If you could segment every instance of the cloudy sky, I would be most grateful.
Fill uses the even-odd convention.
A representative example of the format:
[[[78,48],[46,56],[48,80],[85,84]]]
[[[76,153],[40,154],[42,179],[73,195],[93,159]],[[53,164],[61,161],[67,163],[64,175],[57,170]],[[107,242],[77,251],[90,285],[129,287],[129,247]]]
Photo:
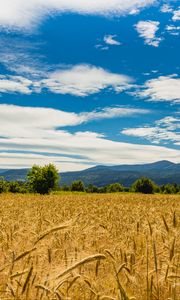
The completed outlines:
[[[143,163],[164,160],[180,162],[180,66],[179,62],[180,40],[180,7],[177,1],[147,0],[30,0],[0,0],[0,169],[29,167],[35,164],[44,164],[52,162],[62,171],[79,170],[100,164],[110,165]]]

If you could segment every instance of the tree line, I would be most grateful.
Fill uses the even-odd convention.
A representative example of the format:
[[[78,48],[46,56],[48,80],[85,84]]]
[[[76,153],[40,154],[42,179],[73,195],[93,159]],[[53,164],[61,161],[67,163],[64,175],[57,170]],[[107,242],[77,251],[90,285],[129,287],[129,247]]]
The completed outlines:
[[[127,192],[137,193],[150,194],[158,193],[165,194],[180,194],[180,185],[174,184],[167,184],[160,186],[156,185],[151,179],[144,177],[137,179],[134,183],[133,183],[131,187],[125,187],[121,184],[119,183],[113,183],[102,187],[98,187],[96,186],[91,184],[86,187],[85,187],[84,183],[80,180],[74,181],[71,186],[63,185],[65,186],[60,187],[61,192],[62,191],[74,191],[92,193],[106,193]]]
[[[159,193],[166,194],[180,194],[180,185],[175,184],[167,184],[160,186],[156,185],[151,179],[144,177],[140,178],[133,183],[131,187],[125,187],[119,183],[113,183],[102,187],[98,187],[91,184],[86,187],[81,180],[77,180],[73,182],[70,186],[66,185],[61,186],[59,185],[60,177],[56,168],[52,163],[43,167],[35,165],[30,170],[27,175],[27,179],[25,182],[19,181],[8,182],[2,177],[0,177],[0,193],[10,192],[13,193],[31,193],[48,194],[54,191],[67,191],[76,192],[99,193],[106,193],[127,192],[131,192],[147,194]]]

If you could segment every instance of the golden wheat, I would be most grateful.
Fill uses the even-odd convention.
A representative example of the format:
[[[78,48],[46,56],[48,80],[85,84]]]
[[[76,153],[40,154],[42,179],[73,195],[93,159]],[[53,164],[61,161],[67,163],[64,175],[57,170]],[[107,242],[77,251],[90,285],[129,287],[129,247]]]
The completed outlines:
[[[180,300],[180,197],[171,195],[110,194],[101,195],[95,194],[77,194],[65,193],[58,195],[41,196],[35,195],[14,195],[6,194],[0,196],[0,299],[5,300],[66,300],[145,300]]]

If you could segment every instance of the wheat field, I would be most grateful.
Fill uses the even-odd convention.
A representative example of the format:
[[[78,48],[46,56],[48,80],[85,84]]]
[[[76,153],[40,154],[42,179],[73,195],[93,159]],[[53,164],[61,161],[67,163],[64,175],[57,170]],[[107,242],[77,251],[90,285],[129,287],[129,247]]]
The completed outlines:
[[[44,196],[34,195],[15,195],[5,194],[0,196],[0,299],[31,300],[47,299],[52,300],[60,299],[83,300],[156,300],[180,300],[180,196],[164,195],[116,194],[65,194]]]

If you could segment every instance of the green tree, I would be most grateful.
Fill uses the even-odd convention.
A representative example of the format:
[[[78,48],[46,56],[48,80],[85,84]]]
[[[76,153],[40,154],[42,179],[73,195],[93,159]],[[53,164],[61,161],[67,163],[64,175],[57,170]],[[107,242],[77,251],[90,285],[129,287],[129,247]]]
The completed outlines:
[[[108,185],[106,189],[107,193],[122,192],[123,190],[123,186],[119,183],[115,183]]]
[[[154,193],[155,185],[153,181],[148,178],[143,177],[139,179],[132,185],[132,191],[135,192],[146,194],[152,194]]]
[[[27,175],[28,181],[30,188],[33,192],[43,194],[47,194],[51,191],[56,189],[58,186],[58,185],[60,178],[58,172],[58,171],[53,164],[50,164],[43,167],[42,167],[35,165],[32,168],[28,173]]]
[[[76,180],[78,181],[74,181],[71,186],[71,191],[85,192],[83,191],[85,191],[85,187],[83,182],[80,180]]]
[[[5,181],[3,177],[0,177],[0,193],[3,193],[8,191],[8,183]]]

